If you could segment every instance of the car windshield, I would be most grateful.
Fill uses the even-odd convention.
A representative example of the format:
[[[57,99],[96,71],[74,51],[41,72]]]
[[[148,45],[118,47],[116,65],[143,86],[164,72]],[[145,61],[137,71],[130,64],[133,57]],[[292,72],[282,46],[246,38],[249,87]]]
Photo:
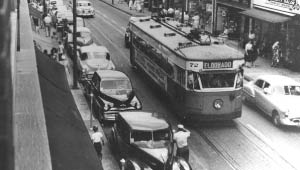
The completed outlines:
[[[105,59],[106,58],[106,54],[108,53],[102,52],[88,52],[87,55],[88,55],[88,59]]]
[[[275,87],[275,92],[276,94],[285,95],[300,96],[300,86],[292,85],[287,85],[285,86],[279,86]]]
[[[149,131],[133,130],[131,133],[131,142],[135,144],[140,147],[145,148],[149,148],[153,149],[158,148],[165,148],[169,144],[170,138],[170,134],[168,129],[164,129],[166,130]]]
[[[131,83],[130,83],[129,79],[116,79],[112,80],[102,80],[100,84],[100,90],[105,93],[107,94],[114,95],[125,95],[132,91]]]
[[[90,32],[79,32],[80,36],[78,37],[89,38],[91,37]]]

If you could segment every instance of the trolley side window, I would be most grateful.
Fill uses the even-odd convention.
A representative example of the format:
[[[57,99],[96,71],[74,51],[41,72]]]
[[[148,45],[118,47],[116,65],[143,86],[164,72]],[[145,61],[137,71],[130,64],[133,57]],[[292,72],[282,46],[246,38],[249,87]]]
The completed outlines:
[[[186,73],[184,69],[180,68],[179,66],[175,66],[176,68],[176,73],[177,73],[176,77],[176,81],[181,85],[184,87],[185,85],[186,79],[185,81],[186,78],[185,73]]]

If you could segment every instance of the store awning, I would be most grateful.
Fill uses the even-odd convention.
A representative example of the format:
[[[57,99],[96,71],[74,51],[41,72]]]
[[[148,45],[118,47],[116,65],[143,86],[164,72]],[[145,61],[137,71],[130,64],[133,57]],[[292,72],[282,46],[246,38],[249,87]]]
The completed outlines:
[[[37,66],[44,110],[47,128],[47,130],[53,170],[103,170],[99,163],[99,161],[88,132],[78,110],[69,87],[64,66],[44,55],[40,50],[36,49]]]
[[[250,8],[245,4],[234,1],[220,0],[218,0],[217,3],[217,4],[225,6],[234,8],[242,10],[246,10]]]
[[[279,14],[258,9],[253,8],[248,10],[240,12],[241,14],[257,19],[265,21],[272,23],[282,23],[287,21],[291,19],[291,18],[292,17]]]

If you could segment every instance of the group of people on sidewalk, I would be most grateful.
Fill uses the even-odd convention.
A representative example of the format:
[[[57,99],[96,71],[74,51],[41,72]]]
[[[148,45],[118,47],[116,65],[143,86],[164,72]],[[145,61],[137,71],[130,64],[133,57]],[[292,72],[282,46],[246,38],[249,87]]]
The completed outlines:
[[[135,10],[142,13],[144,12],[144,0],[129,0],[128,5],[130,10]]]
[[[263,56],[264,54],[264,50],[263,52],[262,47],[258,47],[258,45],[255,33],[253,32],[255,31],[250,31],[247,44],[245,46],[245,52],[244,56],[245,62],[245,66],[249,68],[255,66],[254,63],[258,57],[259,56]],[[275,67],[279,66],[280,61],[282,57],[281,45],[280,41],[275,41],[272,46],[272,54],[271,67]]]

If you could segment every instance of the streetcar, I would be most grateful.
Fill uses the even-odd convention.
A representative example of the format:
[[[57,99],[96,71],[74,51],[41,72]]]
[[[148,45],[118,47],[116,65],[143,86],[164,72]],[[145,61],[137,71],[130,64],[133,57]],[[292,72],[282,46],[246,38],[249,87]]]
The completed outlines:
[[[198,39],[194,39],[186,32],[193,32],[188,30],[192,30],[191,27],[185,26],[179,23],[175,24],[175,21],[170,22],[151,17],[131,17],[129,22],[130,42],[130,61],[132,66],[144,72],[162,91],[166,92],[178,116],[184,120],[202,120],[206,121],[223,120],[230,120],[236,118],[241,117],[242,105],[243,71],[244,58],[237,50],[226,45],[218,40],[214,40],[210,35],[206,34],[199,36]]]

